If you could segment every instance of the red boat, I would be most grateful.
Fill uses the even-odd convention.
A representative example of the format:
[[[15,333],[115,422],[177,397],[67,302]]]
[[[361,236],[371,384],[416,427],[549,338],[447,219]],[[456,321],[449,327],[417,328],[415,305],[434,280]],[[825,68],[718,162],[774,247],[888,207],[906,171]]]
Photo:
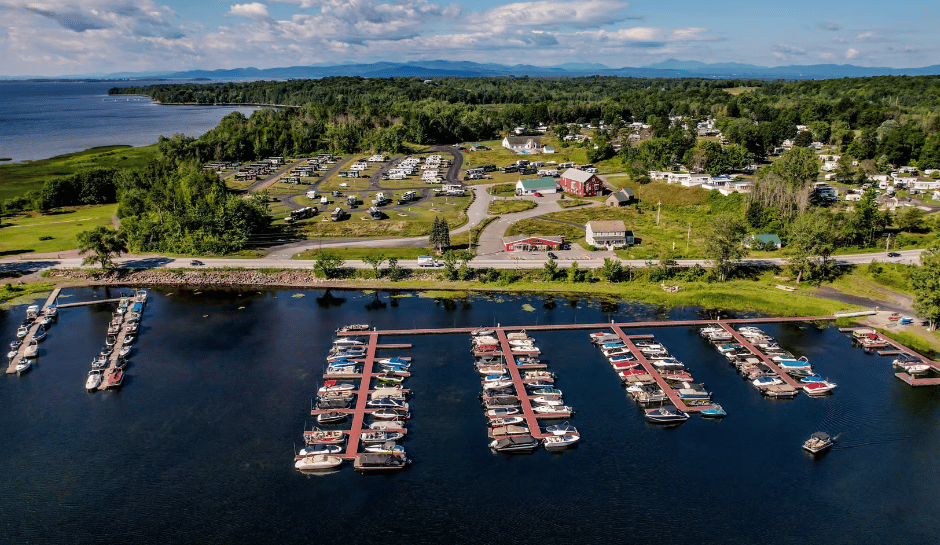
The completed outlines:
[[[113,371],[108,379],[108,388],[116,388],[121,386],[123,382],[124,378],[124,373],[122,369],[117,369]]]
[[[623,379],[625,379],[631,376],[636,376],[649,374],[645,370],[641,369],[629,369],[631,370],[622,371],[620,374]]]

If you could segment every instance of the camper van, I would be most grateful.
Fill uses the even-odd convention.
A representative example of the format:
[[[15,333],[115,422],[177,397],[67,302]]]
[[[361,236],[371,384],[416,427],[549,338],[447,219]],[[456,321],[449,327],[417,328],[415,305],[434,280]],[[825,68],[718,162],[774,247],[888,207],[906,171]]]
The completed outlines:
[[[383,192],[379,192],[378,194],[377,192],[375,199],[372,201],[374,205],[379,206],[384,205],[387,201],[385,194]]]
[[[345,217],[346,213],[341,207],[337,207],[332,211],[330,220],[335,222],[341,220]]]

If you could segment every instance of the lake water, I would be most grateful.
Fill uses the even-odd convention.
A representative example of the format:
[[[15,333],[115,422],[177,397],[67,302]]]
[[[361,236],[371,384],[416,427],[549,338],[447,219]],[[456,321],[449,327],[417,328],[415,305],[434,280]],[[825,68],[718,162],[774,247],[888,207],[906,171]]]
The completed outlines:
[[[111,307],[104,305],[61,310],[33,370],[22,377],[0,375],[0,543],[508,543],[650,543],[680,540],[691,543],[928,543],[940,528],[940,466],[936,462],[940,418],[938,389],[912,389],[893,377],[889,359],[866,355],[835,329],[790,324],[760,326],[797,354],[808,356],[820,373],[840,385],[832,397],[783,401],[765,400],[692,328],[632,329],[631,333],[654,333],[730,413],[722,422],[695,417],[676,429],[662,429],[647,423],[585,331],[533,333],[569,404],[579,411],[570,421],[581,430],[583,442],[573,451],[514,456],[490,453],[467,335],[383,337],[380,342],[411,342],[414,365],[406,386],[414,390],[406,449],[416,463],[399,475],[360,476],[348,466],[331,476],[303,476],[292,468],[294,447],[298,445],[337,325],[368,322],[379,329],[650,320],[701,317],[698,309],[668,311],[647,305],[611,305],[585,299],[502,296],[456,300],[317,290],[153,290],[123,390],[89,394],[83,388],[90,361],[102,343]],[[840,435],[836,448],[815,462],[801,451],[801,443],[817,429]],[[66,289],[60,303],[116,296],[116,290]],[[0,312],[0,329],[12,338],[25,306]]]
[[[120,96],[108,96],[108,90],[113,87],[126,87],[151,84],[160,82],[0,82],[0,158],[12,158],[14,162],[47,158],[99,146],[123,144],[137,146],[154,144],[161,135],[170,136],[177,132],[196,137],[215,127],[222,118],[233,111],[239,111],[247,115],[259,108],[236,106],[204,106],[158,105],[146,97]]]

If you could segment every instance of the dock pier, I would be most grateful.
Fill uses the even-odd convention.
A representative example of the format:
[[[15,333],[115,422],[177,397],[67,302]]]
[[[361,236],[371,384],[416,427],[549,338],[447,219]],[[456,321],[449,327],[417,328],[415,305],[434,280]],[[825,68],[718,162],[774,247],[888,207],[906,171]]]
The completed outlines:
[[[9,360],[6,374],[16,374],[16,367],[19,360],[24,357],[27,344],[27,340],[32,339],[34,334],[38,331],[39,325],[38,320],[30,325],[28,333],[24,339],[22,344],[17,348],[15,356]],[[55,288],[51,293],[42,307],[39,316],[45,315],[46,311],[50,306],[54,306],[62,288]]]

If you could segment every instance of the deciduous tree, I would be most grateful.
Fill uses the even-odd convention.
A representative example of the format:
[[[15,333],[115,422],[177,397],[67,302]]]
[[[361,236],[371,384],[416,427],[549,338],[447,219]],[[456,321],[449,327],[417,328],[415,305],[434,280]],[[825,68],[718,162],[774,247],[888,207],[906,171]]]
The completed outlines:
[[[80,232],[77,237],[80,255],[93,251],[93,254],[84,258],[82,264],[85,265],[99,263],[102,269],[111,269],[113,265],[112,258],[120,256],[122,252],[127,252],[128,250],[124,233],[104,226],[100,226],[94,229]]]
[[[723,214],[713,219],[711,231],[705,235],[704,253],[715,268],[720,280],[724,281],[734,268],[734,262],[746,256],[748,251],[744,244],[744,239],[747,233],[746,226],[742,220],[730,214]]]

